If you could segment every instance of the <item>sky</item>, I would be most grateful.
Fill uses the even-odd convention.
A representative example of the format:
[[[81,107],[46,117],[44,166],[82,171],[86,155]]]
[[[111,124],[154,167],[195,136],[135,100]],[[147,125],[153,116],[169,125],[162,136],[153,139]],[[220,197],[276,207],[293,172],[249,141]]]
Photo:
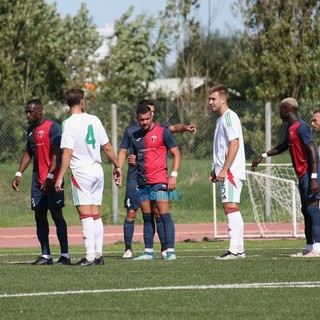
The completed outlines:
[[[73,15],[79,10],[81,3],[85,2],[88,8],[94,24],[99,28],[105,28],[106,24],[113,23],[121,17],[132,4],[135,9],[133,14],[133,18],[140,13],[149,13],[152,15],[165,8],[166,0],[45,0],[45,2],[50,3],[56,2],[57,6],[57,10],[61,15],[63,17],[68,14]],[[211,0],[211,9],[215,9],[214,20],[212,26],[212,31],[217,29],[224,35],[228,34],[236,28],[241,28],[242,24],[242,19],[238,16],[237,18],[233,17],[230,6],[235,0]],[[199,15],[203,20],[203,26],[207,25],[208,15],[208,0],[200,0],[200,10]]]

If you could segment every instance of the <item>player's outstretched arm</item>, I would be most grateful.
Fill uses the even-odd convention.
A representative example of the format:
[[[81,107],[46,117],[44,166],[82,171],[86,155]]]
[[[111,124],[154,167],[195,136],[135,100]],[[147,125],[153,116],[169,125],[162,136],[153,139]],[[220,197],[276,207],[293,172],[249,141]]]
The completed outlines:
[[[185,131],[191,132],[195,134],[197,129],[197,126],[193,124],[187,125],[180,124],[176,124],[174,125],[170,125],[168,128],[171,133],[180,133],[187,132]]]

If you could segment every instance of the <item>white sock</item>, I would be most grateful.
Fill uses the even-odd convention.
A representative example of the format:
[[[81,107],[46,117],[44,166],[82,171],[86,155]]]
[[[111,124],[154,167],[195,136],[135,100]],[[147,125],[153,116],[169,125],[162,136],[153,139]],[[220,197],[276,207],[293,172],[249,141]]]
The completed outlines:
[[[152,248],[145,248],[145,250],[144,251],[149,253],[153,253],[154,251],[154,249]]]
[[[101,218],[94,220],[95,230],[95,256],[96,258],[100,258],[102,256],[103,250],[104,231],[103,223]]]
[[[95,257],[95,226],[94,221],[92,217],[90,217],[81,220],[83,228],[83,232],[82,230],[83,235],[84,243],[86,250],[86,259],[90,261],[93,261]]]
[[[230,240],[229,251],[235,254],[244,252],[244,244],[243,237],[244,225],[242,217],[240,211],[238,211],[227,214],[228,222],[229,236]]]
[[[313,250],[319,253],[320,253],[320,243],[314,243],[313,246]]]

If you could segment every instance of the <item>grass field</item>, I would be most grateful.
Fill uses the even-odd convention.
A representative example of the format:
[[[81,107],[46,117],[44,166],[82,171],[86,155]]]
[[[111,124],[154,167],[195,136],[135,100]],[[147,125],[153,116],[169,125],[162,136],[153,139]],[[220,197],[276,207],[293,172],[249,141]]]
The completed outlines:
[[[1,319],[171,319],[316,319],[320,314],[319,299],[320,291],[319,268],[320,258],[290,258],[290,254],[301,250],[304,246],[304,240],[263,240],[255,241],[247,240],[246,245],[247,258],[230,261],[218,261],[213,258],[225,252],[228,245],[227,241],[187,243],[178,243],[176,247],[177,261],[166,262],[159,258],[155,261],[134,261],[121,259],[122,244],[110,245],[105,248],[105,265],[88,267],[66,266],[31,266],[30,262],[36,258],[38,249],[0,249],[0,311]],[[83,247],[71,247],[71,257],[74,262],[82,258]],[[137,243],[136,248],[142,250],[142,245]],[[58,252],[58,248],[54,247],[52,252]]]

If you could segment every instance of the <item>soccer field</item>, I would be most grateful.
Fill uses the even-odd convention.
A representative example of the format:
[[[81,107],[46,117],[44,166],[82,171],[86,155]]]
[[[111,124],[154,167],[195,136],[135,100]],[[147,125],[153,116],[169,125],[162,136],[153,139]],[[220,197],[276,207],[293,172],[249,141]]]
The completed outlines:
[[[37,249],[0,249],[0,309],[1,319],[127,319],[304,319],[317,318],[320,314],[319,300],[320,290],[320,273],[319,268],[320,258],[290,258],[290,254],[301,250],[304,246],[304,240],[248,240],[246,244],[247,258],[229,261],[218,261],[213,258],[225,252],[229,241],[223,241],[188,243],[176,243],[177,260],[169,262],[163,261],[158,252],[158,259],[154,261],[141,261],[125,260],[121,258],[123,248],[121,244],[109,245],[105,248],[105,265],[88,267],[70,266],[31,266],[30,262],[37,256]],[[71,247],[71,257],[74,262],[83,257],[83,247]],[[137,243],[136,248],[142,250],[142,245]],[[58,247],[53,247],[53,252],[58,252]]]

